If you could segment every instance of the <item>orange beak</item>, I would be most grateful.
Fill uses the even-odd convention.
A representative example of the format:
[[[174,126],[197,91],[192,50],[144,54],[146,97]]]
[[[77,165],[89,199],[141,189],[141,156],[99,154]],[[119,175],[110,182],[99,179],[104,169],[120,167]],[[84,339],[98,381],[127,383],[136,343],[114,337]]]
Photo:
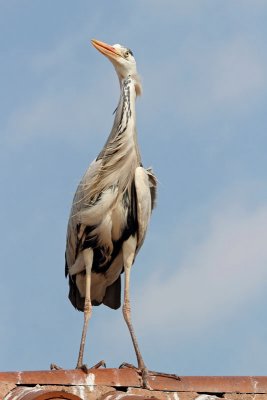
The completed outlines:
[[[118,57],[121,57],[121,55],[118,49],[115,49],[114,47],[107,44],[98,40],[94,39],[92,39],[91,42],[94,47],[99,51],[106,56],[111,60],[118,60]]]

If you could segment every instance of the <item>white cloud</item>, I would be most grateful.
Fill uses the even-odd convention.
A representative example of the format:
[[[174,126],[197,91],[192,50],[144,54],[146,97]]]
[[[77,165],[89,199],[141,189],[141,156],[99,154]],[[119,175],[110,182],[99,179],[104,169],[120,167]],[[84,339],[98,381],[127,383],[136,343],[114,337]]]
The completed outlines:
[[[143,311],[137,317],[139,328],[150,333],[155,329],[170,338],[178,332],[188,333],[197,330],[205,330],[214,323],[224,324],[227,320],[253,300],[257,293],[266,288],[267,272],[267,204],[254,210],[236,209],[230,212],[228,209],[217,211],[211,219],[209,234],[198,244],[193,246],[190,251],[176,271],[166,265],[158,266],[161,276],[152,276],[150,281],[145,284],[138,293],[139,304],[135,307]],[[176,249],[171,249],[175,259],[175,251],[179,251],[179,242]]]

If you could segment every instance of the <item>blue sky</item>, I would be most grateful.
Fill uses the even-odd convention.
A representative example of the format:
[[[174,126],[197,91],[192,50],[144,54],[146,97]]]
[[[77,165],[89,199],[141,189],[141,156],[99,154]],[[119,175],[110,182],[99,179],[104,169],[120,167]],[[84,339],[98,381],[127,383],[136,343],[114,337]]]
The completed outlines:
[[[266,108],[267,96],[267,3],[262,0],[189,1],[157,0],[98,2],[59,0],[0,0],[1,46],[0,81],[0,181],[2,190],[0,214],[2,237],[0,244],[1,264],[0,296],[1,312],[0,339],[0,370],[47,369],[52,361],[68,369],[75,366],[83,319],[83,315],[73,309],[67,298],[68,286],[64,276],[64,257],[66,226],[73,195],[79,180],[104,143],[111,128],[119,94],[119,86],[112,65],[90,45],[90,38],[126,45],[133,50],[143,83],[144,94],[137,102],[138,134],[144,165],[153,167],[159,179],[158,205],[153,215],[146,241],[136,260],[132,276],[133,318],[145,361],[150,369],[192,375],[267,374],[267,158]],[[89,366],[104,358],[109,367],[117,367],[122,361],[135,362],[134,352],[120,310],[115,312],[103,306],[94,308],[88,335],[85,359]]]

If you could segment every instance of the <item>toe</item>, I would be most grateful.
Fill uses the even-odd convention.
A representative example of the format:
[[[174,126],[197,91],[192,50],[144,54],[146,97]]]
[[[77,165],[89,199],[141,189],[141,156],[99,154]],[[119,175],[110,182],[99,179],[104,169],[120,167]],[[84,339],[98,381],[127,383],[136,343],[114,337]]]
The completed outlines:
[[[50,370],[62,370],[63,368],[54,363],[51,363],[50,366]]]

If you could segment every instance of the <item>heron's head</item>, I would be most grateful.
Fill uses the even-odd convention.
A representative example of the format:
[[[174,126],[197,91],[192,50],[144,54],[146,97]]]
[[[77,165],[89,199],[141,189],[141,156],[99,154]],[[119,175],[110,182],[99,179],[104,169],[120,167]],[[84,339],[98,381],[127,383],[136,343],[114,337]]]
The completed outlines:
[[[137,72],[136,62],[132,52],[130,49],[119,44],[109,45],[103,42],[93,39],[91,42],[94,47],[103,54],[111,61],[114,66],[119,78],[120,82],[128,76],[131,75],[135,82],[135,86],[136,94],[140,95],[142,91],[142,88],[139,76]]]

